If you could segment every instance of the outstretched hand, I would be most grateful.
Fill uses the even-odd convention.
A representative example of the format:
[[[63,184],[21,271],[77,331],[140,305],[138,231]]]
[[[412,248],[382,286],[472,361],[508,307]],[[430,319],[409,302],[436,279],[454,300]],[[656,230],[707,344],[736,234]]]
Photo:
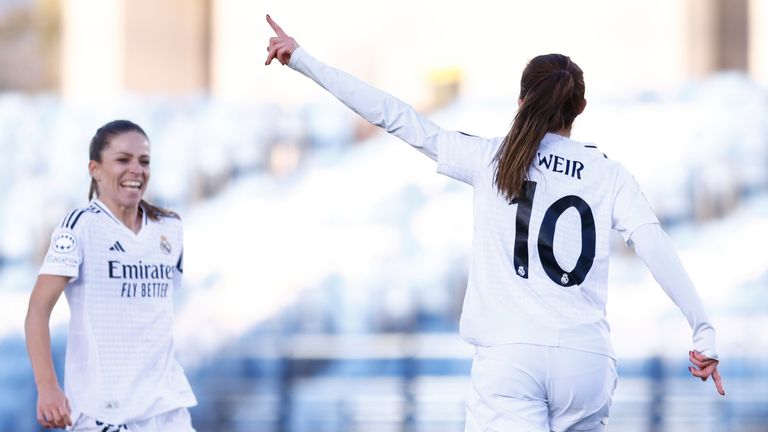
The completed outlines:
[[[692,375],[699,378],[703,381],[705,381],[711,376],[719,394],[725,396],[724,388],[722,383],[722,379],[717,369],[719,361],[715,359],[709,358],[696,351],[689,351],[689,359],[695,367],[689,366],[689,370]]]
[[[299,46],[294,39],[286,34],[277,23],[273,21],[269,15],[266,15],[266,20],[278,36],[270,38],[268,48],[267,46],[268,56],[264,65],[271,65],[271,61],[276,58],[282,65],[286,65],[290,60],[291,55],[294,51]]]

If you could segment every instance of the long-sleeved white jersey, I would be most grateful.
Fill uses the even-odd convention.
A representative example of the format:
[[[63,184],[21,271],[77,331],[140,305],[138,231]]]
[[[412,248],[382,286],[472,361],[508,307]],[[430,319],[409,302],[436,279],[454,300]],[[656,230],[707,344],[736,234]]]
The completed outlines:
[[[634,247],[662,287],[683,312],[693,330],[694,349],[716,359],[715,331],[705,313],[701,301],[636,181],[620,164],[605,157],[595,146],[550,133],[541,141],[524,186],[524,193],[511,204],[499,192],[494,183],[495,156],[504,138],[482,138],[440,128],[404,102],[314,58],[298,47],[291,56],[289,66],[313,80],[366,120],[403,140],[436,161],[438,172],[471,185],[474,192],[474,232],[472,258],[460,326],[461,336],[471,344],[485,346],[513,343],[525,343],[576,349],[615,357],[610,341],[606,310],[610,231],[615,228]]]

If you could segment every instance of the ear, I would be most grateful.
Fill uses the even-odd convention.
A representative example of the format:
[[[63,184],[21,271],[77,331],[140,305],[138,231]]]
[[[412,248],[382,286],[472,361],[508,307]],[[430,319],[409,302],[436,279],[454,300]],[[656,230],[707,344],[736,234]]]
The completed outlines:
[[[587,100],[585,99],[583,99],[579,107],[577,115],[581,114],[585,109],[587,104]]]
[[[88,166],[89,173],[91,177],[95,179],[97,178],[100,167],[98,162],[91,160],[90,159]]]

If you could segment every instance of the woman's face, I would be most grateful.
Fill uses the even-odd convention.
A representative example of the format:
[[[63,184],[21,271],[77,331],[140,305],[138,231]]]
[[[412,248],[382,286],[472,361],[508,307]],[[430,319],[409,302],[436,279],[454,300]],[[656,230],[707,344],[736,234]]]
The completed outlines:
[[[92,177],[96,179],[99,199],[107,204],[115,205],[120,208],[126,208],[137,207],[146,190],[150,175],[150,167],[149,144],[147,138],[139,132],[131,131],[113,136],[101,153],[101,162],[90,161],[89,168]]]

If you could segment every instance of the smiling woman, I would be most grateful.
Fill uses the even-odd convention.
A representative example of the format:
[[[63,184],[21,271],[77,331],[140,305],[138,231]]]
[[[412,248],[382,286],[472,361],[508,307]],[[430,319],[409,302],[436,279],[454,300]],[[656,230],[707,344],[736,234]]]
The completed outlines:
[[[116,120],[99,128],[90,143],[90,157],[89,170],[92,178],[89,194],[89,200],[96,196],[128,227],[135,232],[140,225],[140,207],[149,219],[156,220],[161,217],[179,217],[175,213],[152,205],[143,200],[150,176],[150,165],[149,142],[146,134],[140,126],[127,120]]]
[[[181,286],[183,246],[181,221],[176,213],[149,204],[143,198],[150,176],[150,148],[146,133],[136,123],[118,119],[99,128],[91,141],[89,169],[92,179],[88,206],[68,213],[54,231],[51,243],[30,298],[26,322],[27,345],[38,391],[37,418],[42,427],[57,428],[72,426],[73,431],[129,430],[143,432],[166,430],[194,431],[187,408],[197,403],[183,370],[174,357],[172,292]],[[65,364],[65,391],[61,390],[53,366],[48,325],[51,312],[62,292],[66,294],[71,314]]]

